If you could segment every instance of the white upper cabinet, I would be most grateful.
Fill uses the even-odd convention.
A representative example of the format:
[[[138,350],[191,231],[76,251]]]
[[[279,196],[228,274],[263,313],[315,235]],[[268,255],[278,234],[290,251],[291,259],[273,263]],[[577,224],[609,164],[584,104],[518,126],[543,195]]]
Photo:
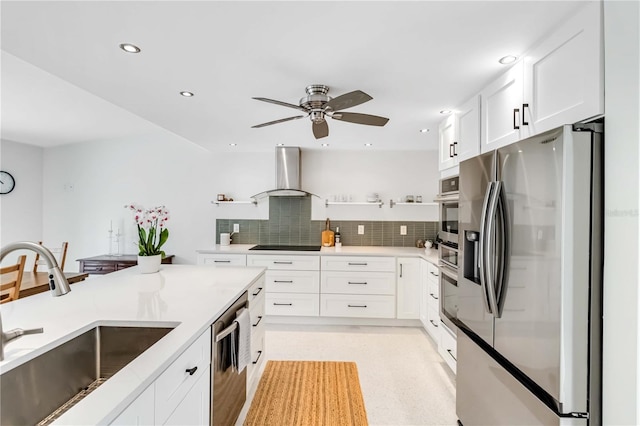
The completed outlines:
[[[447,169],[458,164],[455,149],[457,148],[455,138],[456,128],[457,126],[455,114],[452,114],[440,122],[438,135],[439,137],[439,170]]]
[[[457,163],[473,157],[480,153],[480,95],[475,95],[461,106],[457,108],[455,113],[457,123],[455,142]]]
[[[585,2],[572,17],[565,21],[534,47],[515,65],[481,92],[481,152],[486,152],[563,125],[571,124],[604,114],[604,86],[601,2]]]
[[[488,86],[481,91],[481,152],[486,152],[506,145],[521,139],[521,125],[520,114],[522,106],[523,88],[523,66],[521,60]]]
[[[604,113],[603,57],[602,36],[601,2],[585,2],[584,6],[574,15],[542,42],[533,48],[524,58],[524,101],[529,104],[523,111],[530,135],[538,134],[565,124],[570,124],[596,116]]]
[[[439,126],[439,150],[440,154],[439,163],[439,170],[444,170],[456,166],[459,162],[480,154],[480,96],[476,95],[459,107],[455,109],[452,114],[441,122]]]

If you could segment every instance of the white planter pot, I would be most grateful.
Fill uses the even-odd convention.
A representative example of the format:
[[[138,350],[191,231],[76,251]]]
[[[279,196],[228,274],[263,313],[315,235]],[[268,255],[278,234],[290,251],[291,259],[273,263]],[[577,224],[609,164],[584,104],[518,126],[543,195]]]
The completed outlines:
[[[158,272],[161,264],[162,259],[162,255],[146,256],[142,256],[138,255],[138,259],[137,262],[141,273],[145,274]]]

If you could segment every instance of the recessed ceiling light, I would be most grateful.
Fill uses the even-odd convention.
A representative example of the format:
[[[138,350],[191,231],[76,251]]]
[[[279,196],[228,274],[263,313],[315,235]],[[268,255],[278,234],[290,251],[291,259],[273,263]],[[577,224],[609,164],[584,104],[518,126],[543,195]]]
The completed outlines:
[[[430,131],[430,129],[426,128],[424,128],[419,131],[422,133],[426,133]]]
[[[364,146],[367,147],[371,147],[372,145],[372,143],[365,143]]]
[[[512,55],[508,55],[499,59],[499,63],[504,64],[510,64],[516,61],[517,59],[517,57]]]
[[[233,147],[238,145],[235,143],[228,143],[230,144],[228,145]]]
[[[322,147],[327,147],[330,145],[328,143],[324,143],[323,142]]]
[[[448,110],[444,109],[446,110],[442,110],[441,109],[440,114],[450,114],[451,112],[451,110]]]
[[[180,94],[181,95],[185,97],[193,97],[194,95],[194,93],[187,91],[181,91]]]
[[[142,50],[140,48],[132,44],[128,43],[123,43],[119,45],[120,48],[126,52],[131,53],[138,53]]]

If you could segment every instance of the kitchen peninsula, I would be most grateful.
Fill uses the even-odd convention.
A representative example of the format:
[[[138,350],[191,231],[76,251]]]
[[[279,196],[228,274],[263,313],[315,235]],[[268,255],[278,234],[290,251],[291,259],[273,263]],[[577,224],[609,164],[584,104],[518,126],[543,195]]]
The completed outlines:
[[[142,394],[150,394],[146,391],[189,348],[202,337],[207,337],[209,326],[249,288],[264,279],[264,268],[223,268],[182,265],[162,265],[160,273],[140,275],[137,266],[88,280],[81,286],[74,286],[69,294],[61,297],[53,297],[47,292],[9,303],[1,307],[4,331],[16,328],[44,328],[44,333],[26,336],[11,342],[5,348],[5,360],[0,362],[0,373],[4,375],[25,363],[98,326],[128,327],[133,326],[174,328],[170,332],[128,364],[59,418],[55,424],[110,424]],[[154,405],[151,398],[151,411]]]

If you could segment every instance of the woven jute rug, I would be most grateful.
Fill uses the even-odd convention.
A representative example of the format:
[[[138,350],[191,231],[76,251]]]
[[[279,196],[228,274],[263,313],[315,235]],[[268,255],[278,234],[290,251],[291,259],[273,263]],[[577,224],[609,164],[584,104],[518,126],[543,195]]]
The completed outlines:
[[[306,426],[316,425],[321,426],[367,425],[367,418],[360,386],[356,364],[352,362],[288,361],[268,361],[244,423],[245,426],[291,426],[295,425]]]

